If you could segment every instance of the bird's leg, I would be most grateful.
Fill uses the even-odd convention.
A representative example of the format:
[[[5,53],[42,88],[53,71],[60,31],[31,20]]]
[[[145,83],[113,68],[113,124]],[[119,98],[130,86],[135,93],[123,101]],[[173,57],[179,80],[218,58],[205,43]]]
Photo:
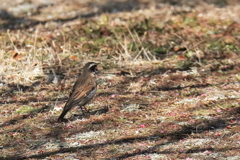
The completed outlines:
[[[81,106],[82,113],[84,117],[89,117],[90,116],[90,112],[89,111],[85,106]]]
[[[88,113],[89,113],[89,111],[85,106],[81,106],[81,109],[83,114]]]
[[[83,114],[75,114],[73,115],[77,117],[80,116],[87,116],[88,117],[90,112],[89,111],[85,106],[80,106],[82,113]]]

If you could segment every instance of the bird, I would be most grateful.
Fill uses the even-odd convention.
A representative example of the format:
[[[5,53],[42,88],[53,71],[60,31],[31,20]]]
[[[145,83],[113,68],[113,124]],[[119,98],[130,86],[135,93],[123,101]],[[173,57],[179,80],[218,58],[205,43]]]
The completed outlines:
[[[63,117],[74,107],[78,106],[81,108],[83,115],[86,110],[86,109],[84,106],[91,101],[94,97],[96,93],[97,87],[97,77],[96,79],[97,65],[100,63],[93,62],[90,62],[86,63],[82,70],[82,72],[73,86],[72,90],[69,96],[69,98],[64,107],[63,110],[58,119],[58,122],[65,122],[68,120]]]

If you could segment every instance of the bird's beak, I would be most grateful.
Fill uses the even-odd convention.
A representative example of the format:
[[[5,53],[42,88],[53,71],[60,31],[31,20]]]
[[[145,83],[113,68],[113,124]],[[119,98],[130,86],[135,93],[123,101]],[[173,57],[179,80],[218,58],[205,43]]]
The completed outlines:
[[[96,67],[95,73],[98,74],[99,72],[98,68]],[[96,63],[94,64],[99,65],[101,63]]]

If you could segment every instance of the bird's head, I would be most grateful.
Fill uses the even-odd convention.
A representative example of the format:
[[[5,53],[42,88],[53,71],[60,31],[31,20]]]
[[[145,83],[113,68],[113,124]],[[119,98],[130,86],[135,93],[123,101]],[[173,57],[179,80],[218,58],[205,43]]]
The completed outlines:
[[[83,69],[85,73],[87,71],[88,72],[95,73],[99,70],[97,70],[97,65],[100,63],[93,62],[90,62],[86,63]]]

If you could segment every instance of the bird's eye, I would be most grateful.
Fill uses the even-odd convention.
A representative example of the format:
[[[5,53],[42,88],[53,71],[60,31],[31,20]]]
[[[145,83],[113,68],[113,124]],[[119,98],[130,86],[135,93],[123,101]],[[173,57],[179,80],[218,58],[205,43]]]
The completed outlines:
[[[97,70],[97,66],[96,65],[92,65],[94,66],[89,67],[90,70],[94,72]]]

